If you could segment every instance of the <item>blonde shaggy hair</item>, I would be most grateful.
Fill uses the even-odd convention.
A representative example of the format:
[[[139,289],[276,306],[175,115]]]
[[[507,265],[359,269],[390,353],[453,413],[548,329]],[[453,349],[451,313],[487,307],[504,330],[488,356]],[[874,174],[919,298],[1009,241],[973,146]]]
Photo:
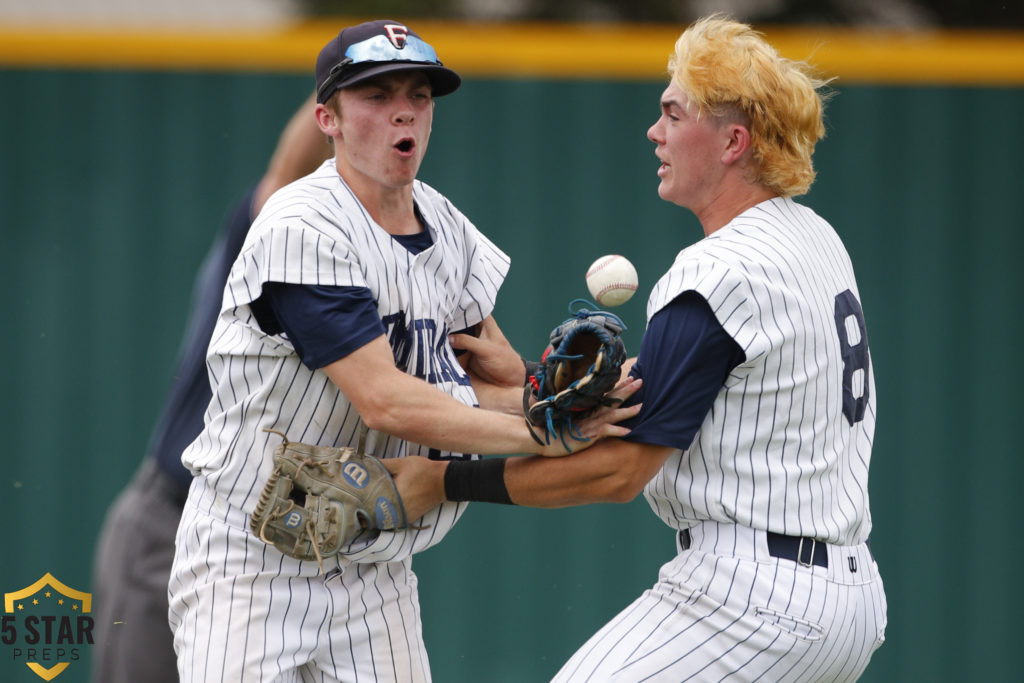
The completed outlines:
[[[806,63],[785,59],[756,31],[749,26],[716,14],[694,22],[677,40],[667,66],[670,77],[698,108],[699,113],[719,118],[737,117],[750,131],[755,177],[751,179],[784,197],[806,194],[815,178],[812,157],[815,145],[825,134],[823,119],[824,104],[830,93],[822,92],[829,81],[818,79]]]

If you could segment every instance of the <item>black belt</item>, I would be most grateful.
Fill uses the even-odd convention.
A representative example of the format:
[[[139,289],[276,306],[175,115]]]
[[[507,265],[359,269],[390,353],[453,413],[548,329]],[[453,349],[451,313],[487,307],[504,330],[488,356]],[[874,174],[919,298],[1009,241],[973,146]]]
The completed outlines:
[[[788,536],[771,532],[766,532],[766,537],[769,554],[777,558],[791,560],[807,567],[814,565],[824,568],[828,568],[828,555],[826,543],[809,538]],[[691,541],[689,530],[684,529],[679,532],[679,540],[681,548],[685,550],[690,547]]]

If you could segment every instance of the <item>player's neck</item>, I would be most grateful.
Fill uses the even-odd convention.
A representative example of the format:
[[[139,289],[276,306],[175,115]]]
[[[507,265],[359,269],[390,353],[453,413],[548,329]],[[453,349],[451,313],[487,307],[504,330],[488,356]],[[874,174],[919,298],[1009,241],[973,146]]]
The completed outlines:
[[[730,191],[721,193],[710,202],[699,212],[695,212],[702,226],[705,236],[709,236],[730,222],[738,215],[762,202],[778,196],[776,193],[762,186],[745,184]]]
[[[402,197],[389,196],[372,208],[367,208],[375,222],[391,235],[406,235],[420,233],[423,228],[416,215],[411,191],[406,196]]]
[[[389,234],[398,235],[416,234],[422,230],[422,225],[416,217],[412,184],[394,188],[372,183],[361,184],[345,181],[374,221]]]

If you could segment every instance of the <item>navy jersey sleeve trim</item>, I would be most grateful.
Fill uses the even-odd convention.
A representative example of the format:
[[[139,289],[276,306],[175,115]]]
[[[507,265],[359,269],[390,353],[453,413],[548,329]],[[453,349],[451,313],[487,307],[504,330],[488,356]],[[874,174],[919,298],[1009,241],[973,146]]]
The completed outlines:
[[[319,369],[346,356],[385,333],[372,293],[366,287],[305,285],[270,282],[264,284],[262,296],[252,306],[254,316],[263,331],[268,334],[285,333],[304,365],[312,369]]]
[[[721,326],[705,299],[693,290],[681,294],[652,317],[643,338],[637,360],[631,373],[643,379],[643,387],[626,404],[642,402],[643,407],[638,415],[622,424],[632,430],[625,440],[688,449],[730,372],[745,360],[743,351]]]

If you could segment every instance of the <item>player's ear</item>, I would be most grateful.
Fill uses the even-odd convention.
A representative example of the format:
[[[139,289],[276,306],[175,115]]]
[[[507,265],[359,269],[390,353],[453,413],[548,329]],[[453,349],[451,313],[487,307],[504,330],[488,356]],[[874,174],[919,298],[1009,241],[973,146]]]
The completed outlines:
[[[722,159],[723,164],[730,164],[738,162],[745,154],[751,146],[750,132],[748,127],[740,123],[729,123],[724,127],[725,139],[725,145],[722,155]]]
[[[336,113],[335,109],[324,104],[317,104],[315,110],[315,116],[319,127],[324,134],[332,138],[340,134],[340,116]]]

